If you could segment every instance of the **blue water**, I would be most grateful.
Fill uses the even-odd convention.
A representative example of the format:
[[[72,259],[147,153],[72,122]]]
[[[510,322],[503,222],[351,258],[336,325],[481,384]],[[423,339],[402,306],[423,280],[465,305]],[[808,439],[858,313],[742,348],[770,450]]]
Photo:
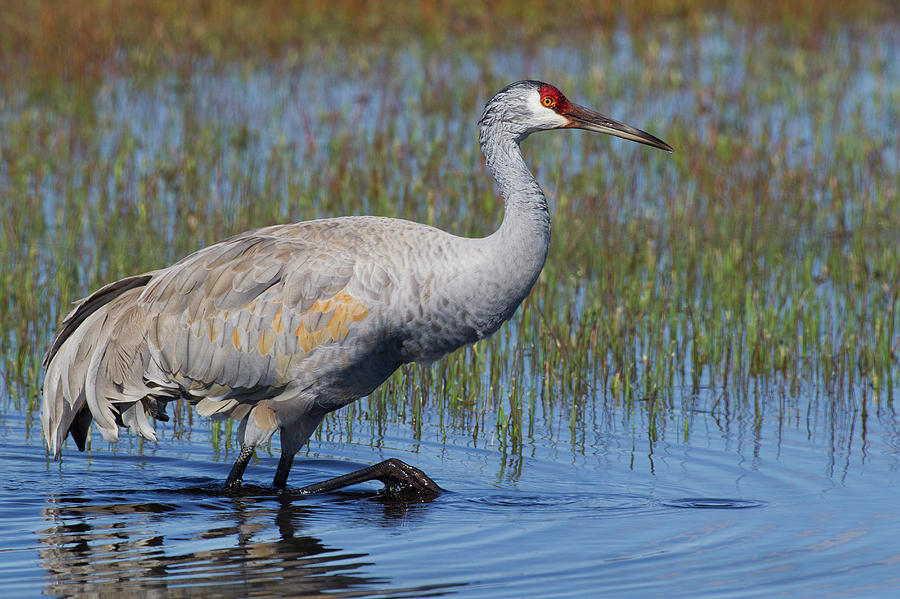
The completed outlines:
[[[116,447],[98,441],[89,455],[68,448],[61,463],[49,462],[39,439],[17,412],[5,414],[0,435],[0,468],[6,475],[0,490],[0,571],[4,596],[119,596],[123,593],[217,596],[538,597],[620,597],[893,596],[900,584],[896,489],[900,483],[900,418],[886,405],[870,405],[868,418],[796,399],[800,408],[791,416],[765,415],[759,422],[739,408],[692,414],[688,440],[651,443],[644,435],[636,436],[619,410],[605,410],[579,447],[540,426],[521,456],[504,455],[496,444],[438,426],[433,413],[423,426],[421,440],[414,439],[409,426],[393,422],[380,433],[356,433],[350,442],[321,435],[297,461],[289,483],[293,489],[387,457],[398,457],[425,470],[449,492],[429,501],[412,501],[383,494],[373,482],[319,497],[275,492],[268,486],[277,462],[277,445],[250,464],[244,491],[231,497],[220,492],[233,455],[213,454],[209,428],[200,423],[175,437],[164,423],[159,444],[140,447],[126,438]]]

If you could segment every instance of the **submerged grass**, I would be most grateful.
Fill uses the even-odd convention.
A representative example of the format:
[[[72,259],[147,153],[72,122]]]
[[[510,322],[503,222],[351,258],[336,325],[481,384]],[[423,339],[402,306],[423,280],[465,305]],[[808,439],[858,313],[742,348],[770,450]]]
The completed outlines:
[[[241,4],[46,3],[34,2],[3,12],[0,25],[0,199],[4,211],[0,244],[0,394],[12,398],[2,408],[34,411],[38,405],[42,352],[69,303],[109,280],[169,264],[197,248],[249,228],[280,222],[346,214],[379,214],[423,221],[462,235],[486,235],[499,223],[502,207],[480,163],[474,123],[486,98],[512,80],[529,77],[551,80],[577,100],[658,135],[677,148],[673,155],[581,133],[547,134],[530,139],[523,150],[553,202],[554,238],[547,266],[530,298],[498,335],[428,367],[406,366],[372,396],[331,417],[317,434],[345,438],[362,433],[378,439],[385,420],[406,421],[414,438],[451,428],[517,455],[537,436],[565,440],[576,451],[602,420],[617,416],[652,440],[688,437],[695,414],[735,415],[759,422],[767,410],[799,422],[802,397],[855,411],[892,412],[897,385],[900,194],[900,36],[891,4],[805,3],[736,3],[724,13],[701,2],[660,2],[619,9],[615,3],[581,3],[577,20],[541,4],[500,3],[494,13],[465,3],[424,3],[402,15],[391,4]],[[231,438],[231,426],[213,425],[215,443]],[[176,423],[191,425],[190,410],[178,409]]]

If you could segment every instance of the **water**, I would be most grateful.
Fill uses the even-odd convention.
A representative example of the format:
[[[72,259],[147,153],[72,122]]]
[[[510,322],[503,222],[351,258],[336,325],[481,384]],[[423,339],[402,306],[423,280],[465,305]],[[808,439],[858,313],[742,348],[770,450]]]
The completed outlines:
[[[124,438],[120,448],[97,443],[89,456],[68,448],[61,464],[47,461],[44,448],[23,417],[11,412],[3,420],[0,468],[7,474],[0,490],[0,570],[5,596],[116,596],[133,591],[145,595],[206,596],[546,597],[629,596],[706,597],[801,596],[890,596],[900,585],[895,492],[900,482],[900,419],[883,405],[864,421],[861,413],[830,414],[809,403],[799,420],[767,415],[756,426],[740,409],[730,422],[720,413],[694,414],[688,440],[654,443],[633,434],[620,413],[610,412],[575,451],[565,438],[535,436],[520,458],[428,421],[418,442],[402,424],[389,424],[380,434],[358,433],[349,443],[322,435],[296,463],[289,483],[296,488],[393,455],[422,468],[449,492],[429,501],[412,501],[381,494],[378,484],[368,483],[323,496],[276,493],[268,486],[277,461],[277,445],[250,464],[243,492],[230,497],[220,492],[231,458],[213,455],[208,426],[198,425],[175,438],[164,424],[160,444],[139,449]]]

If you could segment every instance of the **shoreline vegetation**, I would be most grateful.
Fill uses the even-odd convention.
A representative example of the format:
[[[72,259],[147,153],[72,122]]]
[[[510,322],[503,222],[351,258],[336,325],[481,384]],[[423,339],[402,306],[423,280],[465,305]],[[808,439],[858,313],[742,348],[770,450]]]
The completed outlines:
[[[423,423],[469,429],[518,454],[538,427],[567,430],[573,440],[600,415],[614,412],[651,439],[687,438],[696,413],[759,422],[766,411],[797,425],[814,409],[893,417],[900,354],[900,48],[894,2],[731,2],[725,10],[712,2],[663,0],[624,7],[614,2],[557,3],[500,1],[489,11],[466,2],[381,3],[359,2],[15,2],[0,12],[0,407],[38,414],[42,355],[60,319],[74,301],[108,281],[170,264],[196,249],[250,228],[287,221],[354,214],[375,214],[419,220],[461,235],[487,235],[499,224],[503,209],[482,166],[474,123],[490,94],[517,78],[535,77],[557,84],[569,97],[668,140],[676,149],[671,157],[581,135],[527,141],[522,150],[552,202],[553,241],[547,265],[530,298],[496,335],[428,367],[407,366],[369,397],[328,418],[318,436],[399,418],[421,437]],[[190,409],[174,409],[176,430],[194,423]],[[212,423],[214,442],[230,436],[231,423]]]

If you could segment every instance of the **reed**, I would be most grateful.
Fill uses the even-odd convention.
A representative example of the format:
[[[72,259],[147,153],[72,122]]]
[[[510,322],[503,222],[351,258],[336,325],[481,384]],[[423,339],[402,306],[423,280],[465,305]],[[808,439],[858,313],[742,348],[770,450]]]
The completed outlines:
[[[370,397],[327,420],[318,437],[379,439],[385,422],[403,423],[413,438],[439,438],[447,428],[520,456],[536,435],[564,440],[576,452],[596,418],[620,417],[649,439],[687,438],[696,412],[742,412],[751,418],[800,396],[866,411],[890,406],[897,384],[900,194],[900,73],[896,7],[883,3],[739,2],[720,10],[705,2],[655,2],[628,9],[611,2],[582,3],[575,19],[554,4],[499,2],[492,11],[463,2],[370,4],[355,2],[232,4],[119,2],[19,3],[0,14],[0,266],[0,410],[37,410],[43,348],[69,304],[110,279],[163,266],[204,245],[245,229],[278,222],[347,214],[378,214],[424,221],[463,235],[486,235],[498,224],[502,209],[480,164],[474,122],[486,98],[514,78],[550,79],[575,99],[659,135],[677,148],[673,156],[586,135],[548,135],[527,141],[524,152],[553,201],[554,235],[550,258],[533,294],[499,334],[429,367],[406,366]],[[214,448],[234,442],[230,424],[212,424]],[[196,426],[188,410],[178,409],[176,432]]]

